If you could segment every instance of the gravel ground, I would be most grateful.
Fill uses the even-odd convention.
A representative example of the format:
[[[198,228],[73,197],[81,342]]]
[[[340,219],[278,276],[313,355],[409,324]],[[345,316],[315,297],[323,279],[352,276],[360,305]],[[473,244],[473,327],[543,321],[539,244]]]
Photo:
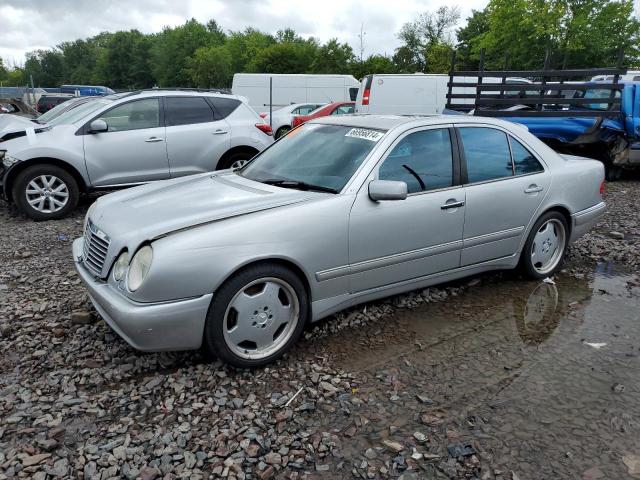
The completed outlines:
[[[138,354],[98,319],[74,271],[70,252],[71,240],[80,235],[89,197],[75,216],[58,222],[32,223],[0,204],[0,449],[0,480],[7,478],[222,478],[417,478],[539,479],[544,478],[640,478],[640,387],[638,378],[640,282],[638,275],[640,183],[627,181],[608,185],[608,212],[599,225],[572,248],[564,273],[555,278],[557,285],[528,283],[509,272],[485,275],[469,280],[399,296],[343,312],[308,329],[299,347],[271,367],[254,371],[238,371],[204,359],[197,353]]]

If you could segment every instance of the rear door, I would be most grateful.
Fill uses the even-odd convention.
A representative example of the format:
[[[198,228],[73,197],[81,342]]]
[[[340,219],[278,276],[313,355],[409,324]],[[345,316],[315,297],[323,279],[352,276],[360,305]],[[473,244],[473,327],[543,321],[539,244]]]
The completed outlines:
[[[216,117],[213,108],[205,98],[200,96],[177,96],[164,98],[164,103],[166,123],[167,151],[170,167],[171,177],[176,177],[215,170],[218,160],[230,147],[231,129],[224,118]]]
[[[152,181],[169,178],[169,169],[165,141],[165,128],[162,121],[162,111],[159,97],[138,99],[120,104],[102,113],[98,118],[104,120],[108,126],[108,132],[89,133],[86,128],[83,136],[85,161],[89,177],[93,186],[111,186]]]
[[[490,127],[467,126],[458,128],[463,164],[463,181],[466,176],[465,188],[466,200],[463,245],[461,264],[463,266],[510,256],[517,252],[527,227],[537,211],[549,188],[551,181],[549,172],[544,169],[543,164],[535,154],[523,143],[502,130]]]

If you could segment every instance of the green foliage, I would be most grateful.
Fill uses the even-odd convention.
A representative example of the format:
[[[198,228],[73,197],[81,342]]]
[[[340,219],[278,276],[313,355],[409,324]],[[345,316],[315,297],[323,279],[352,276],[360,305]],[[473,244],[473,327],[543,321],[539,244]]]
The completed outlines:
[[[350,66],[350,73],[356,78],[361,78],[368,74],[391,73],[398,73],[399,71],[397,66],[391,58],[381,55],[371,55],[361,63],[357,61],[352,62]]]
[[[394,60],[401,71],[408,73],[425,72],[438,73],[441,69],[441,54],[452,46],[451,30],[456,24],[460,17],[459,8],[444,6],[437,9],[434,13],[428,12],[423,13],[413,22],[405,23],[397,36],[404,44],[395,51]]]
[[[188,59],[188,73],[193,82],[197,87],[206,88],[226,88],[231,86],[233,71],[232,66],[233,62],[232,57],[227,47],[223,45],[219,46],[202,47],[195,51],[194,55]]]
[[[629,64],[638,62],[638,41],[640,33],[640,24],[633,14],[633,4],[630,0],[491,0],[484,11],[473,13],[466,26],[458,31],[459,45],[466,56],[462,59],[469,62],[477,61],[481,49],[485,48],[487,67],[503,67],[506,55],[511,68],[522,69],[539,68],[543,65],[546,52],[551,52],[550,67],[599,67],[616,65],[619,48],[624,47]]]
[[[348,72],[350,66],[355,60],[353,49],[346,43],[340,44],[336,38],[330,40],[319,48],[311,65],[311,72],[319,74],[343,74]]]
[[[405,24],[398,33],[401,44],[392,57],[372,55],[362,61],[357,60],[350,45],[334,38],[321,45],[315,38],[303,38],[290,28],[283,29],[272,35],[250,27],[240,31],[224,31],[214,19],[204,24],[192,19],[177,27],[166,27],[159,33],[146,35],[136,30],[101,33],[93,37],[63,43],[53,48],[28,52],[24,67],[8,66],[0,62],[0,81],[5,85],[26,85],[32,75],[35,86],[57,86],[64,83],[102,84],[118,89],[127,89],[153,86],[172,87],[229,87],[234,73],[240,72],[341,74],[350,73],[359,78],[371,73],[410,73],[419,72],[444,73],[448,71],[454,42],[452,30],[459,20],[459,9],[454,6],[445,6],[418,16],[416,20]],[[616,65],[619,48],[624,46],[626,66],[640,66],[640,23],[633,13],[633,0],[490,0],[484,10],[475,10],[457,32],[458,69],[477,69],[481,49],[486,50],[486,68],[503,68],[507,54],[512,69],[541,68],[547,51],[551,52],[550,66],[580,68]]]

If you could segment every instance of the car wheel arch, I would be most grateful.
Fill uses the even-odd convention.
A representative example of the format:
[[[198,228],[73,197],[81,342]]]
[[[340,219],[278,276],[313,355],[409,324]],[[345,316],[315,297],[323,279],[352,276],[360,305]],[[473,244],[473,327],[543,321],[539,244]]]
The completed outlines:
[[[521,256],[528,237],[533,227],[540,218],[550,212],[558,212],[563,216],[567,224],[567,234],[569,239],[571,237],[572,229],[572,219],[570,211],[567,206],[559,204],[547,206],[536,215],[532,217],[530,222],[522,236],[521,244],[517,253],[518,260]]]
[[[239,145],[233,147],[228,150],[221,156],[216,165],[215,168],[217,170],[224,168],[225,164],[228,160],[232,156],[237,153],[247,153],[253,156],[260,152],[254,147],[246,145]]]
[[[309,278],[304,270],[298,263],[291,259],[286,257],[265,257],[263,258],[253,259],[239,265],[234,269],[230,271],[219,281],[214,290],[214,296],[216,291],[230,279],[241,272],[250,268],[261,265],[279,265],[289,269],[300,279],[303,284],[308,297],[310,311],[311,309],[312,297],[313,299]]]
[[[59,159],[48,157],[39,157],[20,162],[6,174],[4,187],[7,197],[10,201],[14,201],[11,194],[13,187],[13,183],[20,173],[26,169],[35,165],[53,165],[63,169],[73,176],[76,181],[81,192],[87,192],[87,185],[85,180],[77,169],[68,163]]]

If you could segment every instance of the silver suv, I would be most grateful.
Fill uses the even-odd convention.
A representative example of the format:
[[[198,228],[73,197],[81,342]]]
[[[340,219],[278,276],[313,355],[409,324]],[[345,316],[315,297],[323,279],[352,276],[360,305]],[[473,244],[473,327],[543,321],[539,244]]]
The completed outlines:
[[[273,142],[271,128],[240,97],[210,92],[155,89],[110,95],[79,106],[68,113],[64,123],[53,123],[40,128],[29,128],[9,140],[0,141],[0,185],[5,197],[31,218],[41,220],[62,218],[74,209],[81,193],[99,189],[111,189],[220,169],[239,167]]]

